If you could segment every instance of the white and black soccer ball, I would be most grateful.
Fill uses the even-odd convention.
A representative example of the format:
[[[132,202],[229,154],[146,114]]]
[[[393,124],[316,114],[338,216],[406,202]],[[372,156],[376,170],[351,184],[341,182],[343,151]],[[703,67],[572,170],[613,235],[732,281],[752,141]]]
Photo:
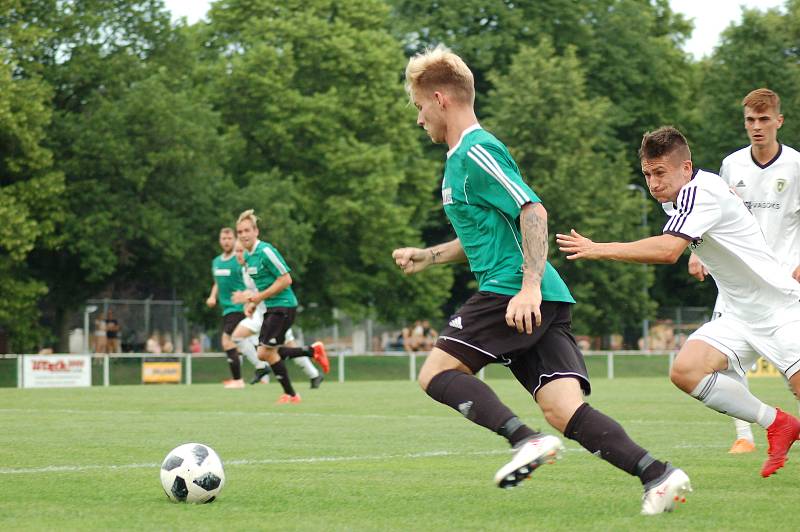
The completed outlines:
[[[162,486],[169,499],[175,502],[184,502],[200,504],[211,502],[216,498],[224,486],[225,478],[222,462],[216,452],[208,446],[200,443],[187,443],[177,447],[168,453],[161,466],[160,475]]]

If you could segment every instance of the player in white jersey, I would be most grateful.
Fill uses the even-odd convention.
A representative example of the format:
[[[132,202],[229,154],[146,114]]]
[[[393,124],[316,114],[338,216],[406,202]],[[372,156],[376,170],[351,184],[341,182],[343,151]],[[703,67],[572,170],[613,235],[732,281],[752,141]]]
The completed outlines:
[[[800,285],[788,276],[767,244],[758,224],[741,200],[717,174],[693,170],[688,143],[676,128],[665,127],[645,135],[639,153],[645,178],[652,196],[662,203],[669,219],[661,235],[632,242],[599,243],[582,236],[573,229],[569,235],[557,234],[557,242],[569,259],[602,259],[641,263],[674,264],[690,244],[709,271],[728,305],[723,316],[702,326],[690,336],[679,352],[671,369],[670,378],[677,387],[717,411],[767,428],[768,457],[761,470],[762,476],[768,477],[784,465],[790,447],[800,436],[800,420],[759,400],[741,383],[745,372],[759,356],[765,357],[787,377],[796,395],[800,396]]]
[[[256,305],[252,314],[239,322],[232,335],[233,340],[239,349],[256,368],[250,384],[255,384],[266,379],[271,370],[267,362],[258,358],[257,351],[259,340],[258,336],[262,326],[266,308],[266,304],[262,301]],[[242,267],[242,277],[245,285],[246,291],[242,293],[233,293],[233,301],[247,303],[247,296],[258,292],[257,286],[247,270],[244,254],[244,247],[240,241],[236,240],[234,250],[237,260]],[[324,379],[309,357],[292,358],[299,368],[303,371],[310,381],[312,389],[318,389]],[[290,327],[286,334],[286,345],[290,347],[296,347],[295,337]]]
[[[760,225],[768,246],[776,255],[788,276],[800,281],[800,153],[790,147],[779,143],[777,137],[778,130],[783,124],[779,96],[769,89],[761,88],[751,92],[742,100],[745,128],[752,144],[727,156],[722,163],[720,175],[742,199]],[[729,452],[735,454],[751,452],[755,450],[753,434],[749,423],[735,419],[737,437]],[[701,281],[705,279],[706,269],[694,252],[689,261],[689,273]],[[719,293],[712,316],[717,317],[723,315],[726,305],[723,294]]]

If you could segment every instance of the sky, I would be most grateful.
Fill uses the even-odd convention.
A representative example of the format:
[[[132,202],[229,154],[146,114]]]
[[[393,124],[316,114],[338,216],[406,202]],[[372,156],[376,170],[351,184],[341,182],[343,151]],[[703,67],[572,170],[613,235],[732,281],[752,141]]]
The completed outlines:
[[[763,10],[770,8],[783,6],[785,0],[669,0],[673,11],[684,14],[688,19],[693,19],[695,28],[692,34],[692,38],[686,43],[684,49],[698,59],[711,54],[714,47],[718,42],[720,34],[730,23],[739,21],[741,14],[741,6]],[[210,2],[206,0],[165,0],[166,6],[173,14],[173,18],[186,17],[190,24],[204,17]]]

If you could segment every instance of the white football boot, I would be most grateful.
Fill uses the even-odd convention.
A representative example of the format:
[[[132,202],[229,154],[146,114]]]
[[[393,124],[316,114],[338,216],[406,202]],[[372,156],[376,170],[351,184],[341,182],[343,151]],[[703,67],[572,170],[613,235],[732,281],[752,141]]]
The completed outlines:
[[[686,473],[680,469],[674,467],[667,463],[667,469],[663,475],[644,486],[645,492],[642,499],[641,515],[654,515],[666,512],[672,512],[679,503],[686,503],[686,494],[692,491],[690,480]]]
[[[496,472],[494,479],[495,484],[501,488],[513,488],[525,479],[529,478],[535,469],[544,464],[551,464],[560,459],[564,450],[564,446],[559,438],[551,435],[543,435],[523,442],[513,449],[515,456]]]

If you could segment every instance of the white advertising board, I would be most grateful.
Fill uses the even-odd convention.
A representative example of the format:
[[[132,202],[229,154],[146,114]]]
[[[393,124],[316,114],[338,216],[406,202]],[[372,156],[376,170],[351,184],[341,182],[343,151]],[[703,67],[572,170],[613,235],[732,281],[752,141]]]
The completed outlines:
[[[24,388],[61,387],[78,387],[91,386],[91,357],[87,355],[33,355],[24,357],[22,381]]]

